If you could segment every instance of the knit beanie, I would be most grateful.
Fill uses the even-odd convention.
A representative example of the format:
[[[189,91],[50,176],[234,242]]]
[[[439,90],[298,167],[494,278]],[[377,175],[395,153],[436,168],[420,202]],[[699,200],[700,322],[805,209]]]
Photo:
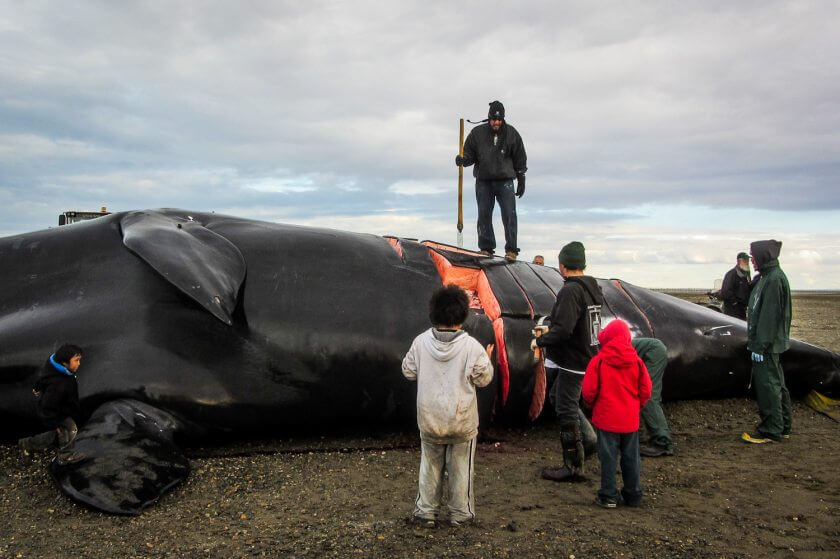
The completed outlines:
[[[581,270],[585,269],[586,265],[585,254],[585,249],[582,243],[577,241],[573,241],[564,246],[561,250],[558,256],[560,263],[567,268]]]
[[[496,100],[489,104],[488,119],[499,119],[504,120],[505,116],[505,109],[503,105],[500,101]]]
[[[748,260],[750,259],[750,255],[748,253],[744,252],[739,252],[737,255],[737,259],[744,259]]]

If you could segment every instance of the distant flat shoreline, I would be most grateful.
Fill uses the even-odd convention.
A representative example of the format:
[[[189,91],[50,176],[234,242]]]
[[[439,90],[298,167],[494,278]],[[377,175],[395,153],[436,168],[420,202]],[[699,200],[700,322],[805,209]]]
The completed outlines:
[[[712,290],[708,288],[650,288],[651,290],[667,294],[704,294]],[[840,296],[840,290],[791,290],[792,294],[798,296]]]

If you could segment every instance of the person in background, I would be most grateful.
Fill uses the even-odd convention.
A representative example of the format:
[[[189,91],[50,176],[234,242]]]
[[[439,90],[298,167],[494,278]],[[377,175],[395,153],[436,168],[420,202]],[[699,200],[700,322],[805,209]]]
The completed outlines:
[[[791,402],[779,356],[789,348],[790,328],[792,317],[792,304],[789,282],[778,261],[782,243],[775,240],[763,240],[751,243],[750,248],[754,268],[760,275],[760,279],[751,292],[747,310],[747,325],[748,331],[747,350],[751,352],[753,382],[761,420],[755,432],[744,432],[741,439],[748,443],[761,444],[790,438],[792,426],[792,411]]]
[[[475,186],[478,209],[477,231],[479,250],[491,257],[496,246],[492,218],[495,201],[498,200],[505,232],[505,258],[509,261],[515,261],[520,250],[517,246],[517,221],[515,196],[521,198],[525,191],[525,174],[527,170],[527,157],[523,141],[518,131],[505,121],[505,109],[501,101],[492,101],[489,107],[487,122],[472,129],[464,143],[463,156],[456,155],[456,165],[467,167],[475,164],[473,174],[476,180]],[[514,178],[518,184],[514,191]]]
[[[662,384],[667,361],[667,349],[663,342],[655,338],[640,337],[632,339],[632,345],[638,355],[643,361],[650,376],[652,385],[651,397],[641,411],[641,417],[644,424],[648,440],[640,448],[641,456],[651,457],[670,456],[674,455],[673,444],[667,420],[661,405]]]
[[[627,506],[640,507],[643,493],[640,481],[639,430],[640,411],[651,395],[651,380],[644,364],[632,346],[630,332],[626,323],[619,319],[614,319],[598,335],[601,345],[600,350],[587,366],[582,387],[582,396],[585,404],[592,408],[592,421],[597,430],[598,440],[598,454],[601,465],[601,485],[596,498],[596,505],[606,508],[615,508],[621,500]],[[616,485],[616,468],[620,460],[623,487],[619,495]]]
[[[541,255],[536,255],[533,259],[532,264],[538,265],[540,266],[544,266],[544,257]]]
[[[746,308],[751,289],[750,270],[750,258],[748,254],[744,252],[740,252],[737,256],[736,261],[736,266],[726,273],[721,284],[720,295],[723,302],[723,312],[728,315],[746,320]]]
[[[430,528],[437,526],[439,522],[444,474],[448,474],[449,499],[448,503],[450,527],[474,521],[475,516],[473,483],[476,442],[479,421],[476,388],[488,385],[493,378],[493,366],[490,359],[494,345],[490,344],[484,348],[461,328],[468,315],[469,301],[467,294],[456,285],[448,285],[435,292],[430,301],[430,319],[433,326],[415,338],[402,363],[402,372],[407,379],[417,381],[417,418],[421,441],[421,454],[417,495],[411,522]]]
[[[48,430],[39,434],[18,440],[18,445],[27,456],[32,450],[45,450],[54,446],[63,447],[70,443],[76,436],[81,413],[78,393],[77,374],[82,358],[82,348],[72,344],[64,344],[46,360],[40,377],[37,381],[32,392],[35,399],[37,414],[42,423]]]

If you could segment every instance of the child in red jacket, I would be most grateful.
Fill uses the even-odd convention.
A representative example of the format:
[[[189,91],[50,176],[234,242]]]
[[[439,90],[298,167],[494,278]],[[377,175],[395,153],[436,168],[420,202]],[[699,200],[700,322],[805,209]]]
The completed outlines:
[[[648,371],[631,344],[631,335],[627,325],[617,318],[599,333],[600,350],[588,364],[582,384],[582,396],[585,403],[593,409],[592,422],[598,432],[598,454],[601,465],[601,486],[595,503],[606,508],[615,508],[619,501],[615,476],[619,451],[623,486],[620,496],[626,505],[636,507],[641,505],[642,489],[640,484],[639,425],[640,410],[650,398],[652,386]]]

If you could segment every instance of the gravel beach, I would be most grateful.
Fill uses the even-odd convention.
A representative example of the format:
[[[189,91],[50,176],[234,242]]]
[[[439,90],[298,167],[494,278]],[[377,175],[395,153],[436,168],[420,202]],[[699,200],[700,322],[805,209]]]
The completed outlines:
[[[757,418],[756,403],[749,398],[672,402],[664,404],[677,448],[676,456],[642,460],[642,480],[646,493],[642,508],[603,510],[593,505],[599,474],[597,459],[587,460],[588,482],[560,484],[540,479],[540,468],[559,461],[558,433],[549,425],[493,432],[503,443],[482,443],[476,456],[476,524],[457,528],[426,529],[406,524],[416,492],[419,447],[416,433],[288,438],[188,449],[192,470],[188,480],[138,517],[108,516],[76,505],[61,494],[47,473],[48,453],[24,459],[13,444],[0,444],[0,557],[241,557],[264,556],[315,557],[639,557],[732,558],[763,557],[824,559],[840,557],[840,425],[797,401],[794,406],[794,434],[788,442],[748,446],[738,439],[741,432],[752,428]],[[795,296],[793,336],[840,352],[840,295]]]

